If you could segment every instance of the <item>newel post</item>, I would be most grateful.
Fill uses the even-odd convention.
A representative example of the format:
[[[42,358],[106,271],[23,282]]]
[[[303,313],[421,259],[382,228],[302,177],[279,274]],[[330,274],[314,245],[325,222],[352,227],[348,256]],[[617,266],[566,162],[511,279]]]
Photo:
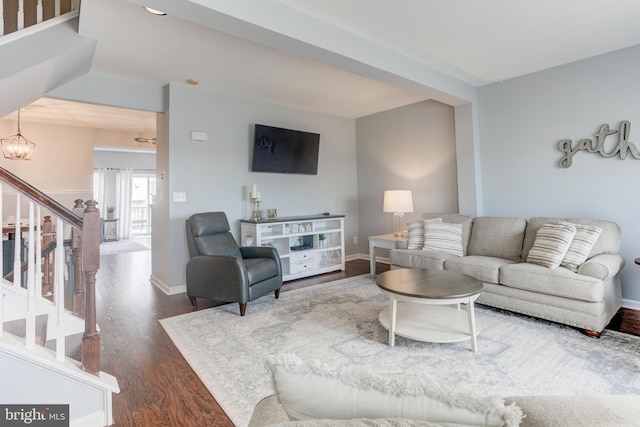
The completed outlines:
[[[95,375],[99,373],[100,367],[100,341],[99,334],[96,323],[96,296],[95,289],[96,275],[99,268],[100,252],[100,213],[96,207],[97,202],[93,200],[85,202],[86,207],[83,217],[82,250],[82,270],[84,274],[85,280],[86,306],[85,304],[85,331],[83,336],[82,353],[82,366],[85,371]]]
[[[82,272],[82,232],[76,228],[72,228],[72,238],[71,245],[72,251],[71,253],[73,269],[73,294],[72,309],[74,314],[79,317],[84,318],[85,314],[85,290]],[[84,209],[83,200],[79,199],[75,199],[73,211],[77,216],[84,217]]]

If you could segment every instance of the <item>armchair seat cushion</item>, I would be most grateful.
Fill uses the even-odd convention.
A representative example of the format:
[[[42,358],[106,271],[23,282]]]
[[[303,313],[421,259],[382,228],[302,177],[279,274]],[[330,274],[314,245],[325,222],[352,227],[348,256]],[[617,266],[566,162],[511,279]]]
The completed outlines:
[[[247,273],[249,285],[251,285],[269,279],[278,275],[278,266],[275,260],[270,258],[250,258],[243,260]]]

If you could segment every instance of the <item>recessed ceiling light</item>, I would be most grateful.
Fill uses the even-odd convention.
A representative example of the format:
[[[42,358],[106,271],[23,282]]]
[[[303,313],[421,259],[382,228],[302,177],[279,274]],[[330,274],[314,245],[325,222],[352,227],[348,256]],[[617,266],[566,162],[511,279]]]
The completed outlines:
[[[155,15],[161,16],[165,16],[166,14],[165,12],[148,7],[145,6],[144,9],[151,13]]]

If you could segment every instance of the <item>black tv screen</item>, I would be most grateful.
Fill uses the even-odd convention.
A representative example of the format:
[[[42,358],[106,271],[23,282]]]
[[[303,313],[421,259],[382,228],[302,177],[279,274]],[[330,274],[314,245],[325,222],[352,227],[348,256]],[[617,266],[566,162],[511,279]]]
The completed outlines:
[[[320,134],[255,124],[254,133],[252,172],[263,172],[317,175],[319,144]]]

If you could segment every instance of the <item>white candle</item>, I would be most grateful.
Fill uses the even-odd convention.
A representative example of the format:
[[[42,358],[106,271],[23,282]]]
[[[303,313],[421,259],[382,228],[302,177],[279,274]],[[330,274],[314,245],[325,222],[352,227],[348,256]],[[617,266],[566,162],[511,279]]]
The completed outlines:
[[[256,184],[252,184],[251,189],[251,198],[256,198],[257,194],[257,188]]]
[[[257,191],[256,196],[255,198],[258,200],[256,201],[261,201],[260,194],[260,192],[258,192]]]

